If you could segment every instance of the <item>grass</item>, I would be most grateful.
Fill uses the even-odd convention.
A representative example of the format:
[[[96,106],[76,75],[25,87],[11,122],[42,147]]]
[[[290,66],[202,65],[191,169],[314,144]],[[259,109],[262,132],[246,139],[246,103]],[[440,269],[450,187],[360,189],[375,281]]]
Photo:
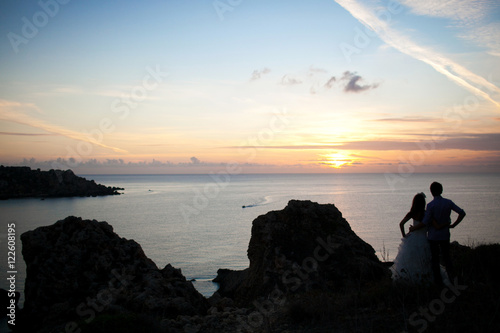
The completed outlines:
[[[413,332],[459,332],[476,333],[500,332],[500,289],[497,284],[500,273],[500,244],[476,245],[472,248],[454,243],[451,248],[452,257],[459,280],[458,288],[445,290],[427,286],[394,284],[389,277],[367,285],[354,281],[349,288],[330,290],[312,290],[285,296],[286,303],[282,306],[276,306],[271,313],[265,315],[262,323],[251,332],[285,332],[292,333],[307,332],[311,333],[330,332],[390,333]],[[118,332],[135,333],[185,332],[183,320],[171,322],[177,327],[168,327],[168,322],[160,322],[158,318],[154,318],[132,314],[114,313],[103,313],[87,324],[79,322],[82,333]],[[223,317],[209,319],[200,317],[199,321],[206,327],[200,331],[209,333],[221,331],[216,321]],[[250,308],[247,314],[259,310]],[[233,327],[242,327],[237,321]],[[244,323],[249,321],[249,317],[243,319]]]
[[[326,291],[312,291],[289,298],[287,306],[283,309],[282,313],[274,318],[274,333],[286,328],[290,332],[325,332],[329,330],[333,332],[465,332],[500,332],[500,289],[497,284],[500,273],[500,244],[476,245],[471,248],[452,243],[453,262],[459,278],[458,287],[445,289],[415,285],[397,285],[388,280],[355,289],[325,292]]]

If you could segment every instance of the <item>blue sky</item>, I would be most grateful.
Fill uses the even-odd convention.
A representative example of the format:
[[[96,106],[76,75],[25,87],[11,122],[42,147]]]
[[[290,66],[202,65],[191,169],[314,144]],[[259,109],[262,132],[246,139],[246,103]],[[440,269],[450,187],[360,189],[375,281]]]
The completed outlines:
[[[196,1],[174,0],[138,2],[58,1],[8,1],[0,3],[0,163],[18,164],[25,159],[35,158],[33,165],[56,166],[53,161],[63,159],[58,165],[92,173],[128,171],[170,173],[209,172],[234,161],[246,166],[245,172],[397,172],[406,162],[418,171],[493,171],[500,165],[500,147],[481,148],[499,136],[500,104],[500,5],[494,1],[468,1],[454,0],[436,3],[427,0],[379,1],[254,1],[244,0]],[[122,169],[116,167],[116,161],[123,161]],[[402,142],[395,150],[393,141]],[[155,170],[143,166],[156,164]]]

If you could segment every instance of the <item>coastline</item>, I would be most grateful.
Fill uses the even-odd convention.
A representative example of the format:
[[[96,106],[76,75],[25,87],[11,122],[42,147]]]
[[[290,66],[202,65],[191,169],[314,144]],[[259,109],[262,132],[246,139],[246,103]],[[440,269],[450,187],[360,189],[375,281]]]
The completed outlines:
[[[0,165],[0,200],[31,198],[39,198],[43,199],[47,198],[66,197],[93,197],[109,195],[119,195],[119,190],[125,190],[122,188],[105,186],[75,175],[72,170],[57,170],[41,171],[40,169],[34,170],[28,167],[7,167]]]

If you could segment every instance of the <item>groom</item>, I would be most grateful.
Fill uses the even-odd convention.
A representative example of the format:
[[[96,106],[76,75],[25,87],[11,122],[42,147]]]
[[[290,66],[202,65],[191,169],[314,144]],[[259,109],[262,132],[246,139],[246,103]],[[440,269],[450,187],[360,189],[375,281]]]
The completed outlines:
[[[456,227],[463,219],[466,215],[465,211],[450,200],[442,197],[443,188],[441,184],[437,182],[433,182],[429,188],[434,198],[427,206],[425,216],[420,227],[427,227],[427,237],[430,245],[432,269],[436,285],[443,288],[443,282],[440,269],[440,254],[442,254],[444,263],[450,282],[455,278],[454,271],[450,256],[450,228]],[[451,225],[451,211],[457,212],[458,216],[455,222]],[[411,231],[421,228],[410,228]]]

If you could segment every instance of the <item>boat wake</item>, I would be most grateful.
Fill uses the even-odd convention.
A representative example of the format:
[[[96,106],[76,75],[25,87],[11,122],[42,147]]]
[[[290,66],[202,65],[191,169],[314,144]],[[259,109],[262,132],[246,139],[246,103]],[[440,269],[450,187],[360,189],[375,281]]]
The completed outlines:
[[[247,205],[243,205],[242,208],[249,208],[261,206],[269,204],[271,202],[270,197],[271,196],[267,196],[263,198],[262,198],[256,203],[251,204]]]

